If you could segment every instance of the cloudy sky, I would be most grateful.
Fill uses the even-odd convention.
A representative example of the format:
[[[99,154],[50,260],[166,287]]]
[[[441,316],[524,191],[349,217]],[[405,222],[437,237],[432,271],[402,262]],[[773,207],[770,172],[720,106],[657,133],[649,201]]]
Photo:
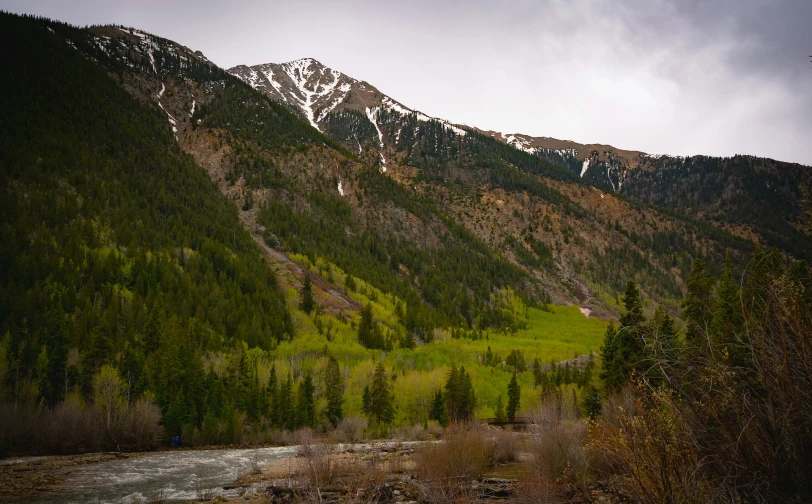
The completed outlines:
[[[200,50],[221,67],[312,57],[355,78],[365,80],[406,105],[432,115],[486,129],[606,144],[652,153],[729,155],[746,153],[812,165],[812,0],[648,0],[372,1],[250,1],[0,0],[2,10],[44,15],[79,25],[114,23],[137,27]]]

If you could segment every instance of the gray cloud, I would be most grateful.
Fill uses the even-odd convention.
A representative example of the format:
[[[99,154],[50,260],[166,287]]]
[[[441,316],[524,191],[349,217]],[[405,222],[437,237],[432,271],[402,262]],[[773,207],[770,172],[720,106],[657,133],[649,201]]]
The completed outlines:
[[[76,24],[118,23],[138,27],[198,49],[223,67],[314,57],[329,66],[371,83],[408,106],[454,121],[494,130],[602,143],[655,153],[731,155],[752,154],[812,164],[812,31],[808,28],[812,7],[808,0],[761,1],[757,0],[570,0],[486,2],[387,2],[359,1],[343,4],[321,0],[308,2],[118,1],[0,0],[0,9],[46,15]]]

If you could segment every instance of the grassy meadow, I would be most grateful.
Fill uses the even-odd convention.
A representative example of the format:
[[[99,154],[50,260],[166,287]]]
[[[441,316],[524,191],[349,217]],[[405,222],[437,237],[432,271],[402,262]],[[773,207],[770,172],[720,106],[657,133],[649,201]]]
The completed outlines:
[[[327,351],[338,359],[345,377],[344,415],[360,415],[362,391],[370,381],[375,366],[381,359],[392,374],[397,408],[395,425],[412,425],[427,421],[429,406],[436,390],[443,387],[451,366],[464,366],[471,376],[477,400],[476,416],[480,418],[492,417],[499,395],[505,400],[512,371],[508,366],[487,366],[483,364],[488,347],[503,361],[513,349],[522,351],[529,366],[536,357],[545,365],[598,351],[608,322],[583,316],[577,306],[549,306],[548,311],[526,306],[516,296],[510,295],[504,307],[526,321],[526,327],[514,333],[483,331],[481,339],[453,338],[449,330],[435,330],[433,341],[413,349],[397,348],[390,352],[366,349],[358,343],[356,325],[361,316],[350,319],[317,312],[308,315],[298,310],[299,294],[293,289],[288,289],[287,296],[298,332],[293,340],[283,342],[266,355],[257,355],[256,361],[273,362],[279,375],[313,373],[316,378],[317,398],[323,385],[320,378]],[[395,311],[397,298],[383,293],[359,279],[355,279],[355,289],[351,291],[345,288],[346,275],[334,265],[320,261],[312,265],[306,257],[293,255],[293,260],[314,273],[330,268],[335,284],[362,305],[371,304],[376,321],[393,334],[401,329]],[[522,411],[531,408],[538,400],[532,372],[528,370],[519,374],[518,379],[522,389]]]

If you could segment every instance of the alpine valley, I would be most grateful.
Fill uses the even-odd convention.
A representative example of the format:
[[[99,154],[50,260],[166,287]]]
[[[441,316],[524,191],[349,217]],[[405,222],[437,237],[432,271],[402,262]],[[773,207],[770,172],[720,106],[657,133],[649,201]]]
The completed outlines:
[[[7,454],[70,453],[115,449],[144,450],[165,446],[176,435],[187,445],[267,444],[303,427],[321,433],[353,429],[372,437],[464,421],[524,417],[541,408],[551,393],[580,416],[599,415],[600,404],[638,375],[659,386],[674,368],[688,374],[688,364],[650,373],[653,366],[628,367],[650,349],[653,336],[624,351],[615,326],[647,328],[685,346],[718,329],[725,279],[755,278],[754,263],[791,270],[795,284],[784,293],[804,307],[812,291],[804,262],[812,257],[805,188],[812,187],[812,168],[746,155],[728,158],[655,155],[603,145],[483,130],[415,110],[371,85],[310,59],[221,69],[193,48],[136,29],[114,26],[78,28],[55,21],[0,13],[3,75],[0,79],[0,212],[0,446]],[[797,496],[809,495],[808,472],[798,469],[788,477]],[[777,461],[762,488],[783,488]],[[726,380],[724,373],[708,364],[708,376]],[[745,469],[724,481],[751,478]]]

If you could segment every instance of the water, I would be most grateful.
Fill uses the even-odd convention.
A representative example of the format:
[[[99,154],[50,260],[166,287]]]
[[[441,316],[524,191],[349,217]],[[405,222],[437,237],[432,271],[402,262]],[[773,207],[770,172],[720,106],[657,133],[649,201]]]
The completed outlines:
[[[9,465],[26,462],[31,462],[48,458],[44,456],[29,456],[25,457],[16,457],[12,458],[0,459],[0,465]]]
[[[92,503],[126,504],[147,499],[151,495],[162,491],[165,500],[194,500],[197,496],[197,487],[216,488],[216,495],[237,495],[237,490],[225,491],[221,487],[232,484],[239,472],[245,472],[256,459],[262,464],[276,459],[290,457],[296,454],[297,447],[274,447],[272,448],[208,450],[198,451],[169,451],[155,453],[133,458],[115,460],[71,468],[72,472],[62,486],[63,490],[22,502],[63,503]]]

